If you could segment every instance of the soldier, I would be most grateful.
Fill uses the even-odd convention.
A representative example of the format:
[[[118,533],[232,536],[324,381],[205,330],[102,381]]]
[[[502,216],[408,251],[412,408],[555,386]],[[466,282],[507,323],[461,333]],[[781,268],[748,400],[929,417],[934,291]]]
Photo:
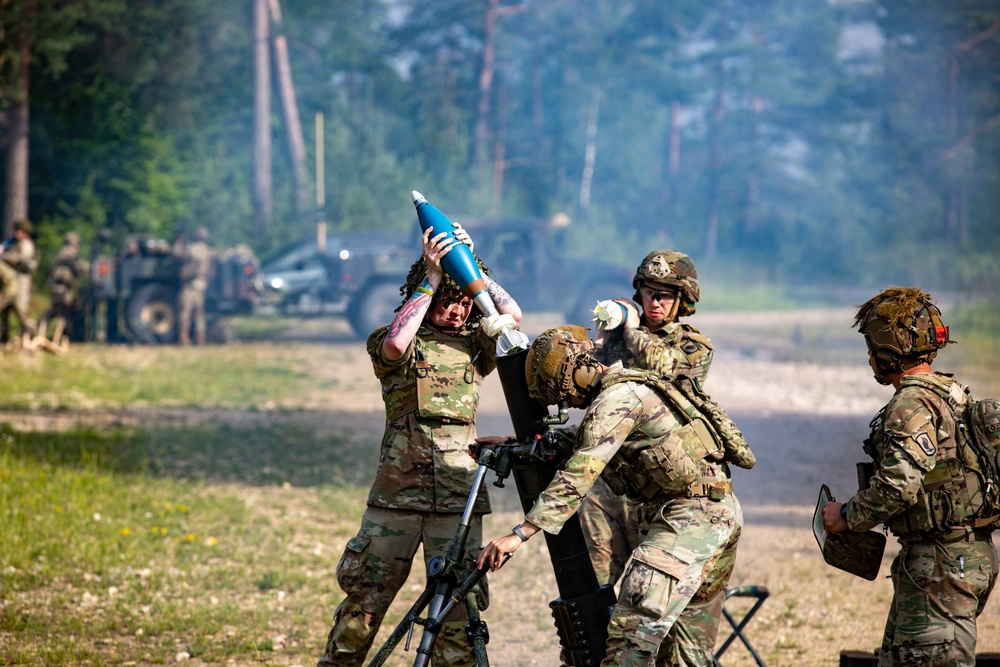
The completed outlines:
[[[830,532],[867,531],[881,523],[896,535],[902,548],[890,567],[894,590],[879,656],[879,667],[899,667],[907,665],[973,667],[976,663],[976,620],[984,608],[997,576],[997,554],[991,539],[995,517],[980,521],[972,518],[982,501],[981,493],[971,494],[963,451],[959,444],[960,417],[956,413],[970,400],[967,387],[950,375],[930,369],[938,350],[953,342],[930,295],[917,288],[889,287],[859,307],[853,325],[864,335],[874,376],[880,384],[894,386],[895,394],[871,422],[871,435],[864,445],[876,464],[868,486],[844,503],[830,502],[822,508],[824,527]]]
[[[627,299],[616,300],[627,312],[621,327],[600,331],[594,356],[606,366],[621,361],[625,367],[656,371],[668,380],[683,375],[705,382],[714,352],[712,342],[692,325],[679,322],[678,318],[694,314],[700,295],[696,269],[690,257],[675,250],[656,250],[648,254],[637,267],[633,280],[634,300],[642,306],[641,314],[635,303]],[[611,492],[606,483],[599,479],[580,508],[580,521],[598,579],[601,584],[616,584],[632,552],[641,540],[636,504]],[[698,606],[693,602],[684,613],[693,614]],[[718,626],[718,618],[711,625]]]
[[[349,541],[337,569],[338,581],[346,596],[337,609],[320,666],[354,667],[363,663],[389,606],[407,578],[415,552],[422,542],[425,564],[437,555],[444,556],[453,540],[470,493],[476,466],[467,449],[476,440],[475,418],[482,379],[495,369],[495,343],[486,332],[491,328],[458,286],[442,269],[441,260],[453,247],[441,233],[431,238],[429,229],[422,237],[423,256],[414,263],[400,292],[404,300],[391,324],[375,329],[366,344],[381,385],[386,411],[386,424],[381,446],[380,463],[358,534]],[[465,635],[467,611],[461,604],[444,624],[434,648],[433,664],[440,666],[472,665],[476,662]],[[479,261],[489,293],[501,315],[520,320],[521,311],[512,298],[488,276],[488,269]],[[482,542],[482,515],[491,511],[484,492],[475,505],[467,542],[479,546]],[[488,604],[485,578],[476,599],[483,610]],[[456,223],[455,238],[472,247],[468,234]]]
[[[194,327],[196,345],[204,345],[206,341],[205,297],[211,265],[211,251],[208,246],[208,230],[204,227],[197,227],[194,232],[192,243],[186,243],[181,232],[175,241],[174,252],[180,259],[180,289],[178,297],[178,341],[180,345],[190,345],[192,320]]]
[[[37,334],[37,325],[29,314],[32,283],[32,274],[37,270],[38,262],[35,246],[31,237],[33,230],[31,222],[26,219],[19,219],[13,222],[14,236],[5,245],[0,260],[14,270],[13,281],[9,270],[0,279],[3,283],[0,293],[7,297],[0,296],[0,340],[7,343],[9,336],[9,312],[13,312],[20,325],[22,335],[30,340]]]
[[[605,665],[714,665],[712,650],[702,651],[700,641],[676,641],[684,635],[682,612],[694,597],[722,606],[743,521],[742,512],[732,487],[728,462],[748,467],[754,462],[741,436],[742,449],[721,442],[691,420],[692,400],[707,399],[691,380],[672,386],[659,373],[600,364],[591,354],[593,346],[583,328],[569,325],[544,332],[532,345],[525,364],[530,396],[549,406],[565,400],[570,407],[586,408],[573,454],[511,534],[488,542],[477,562],[497,570],[504,557],[541,530],[556,534],[578,508],[599,475],[604,476],[615,491],[623,491],[638,502],[647,530],[622,577],[620,594],[611,618]],[[678,397],[680,386],[693,393]]]
[[[78,282],[87,272],[87,262],[79,256],[80,235],[76,232],[70,231],[65,234],[63,246],[55,258],[48,277],[48,287],[50,295],[50,307],[42,316],[38,329],[40,338],[46,337],[50,318],[57,322],[50,342],[55,346],[60,346],[67,325],[71,323],[77,307],[77,290]]]

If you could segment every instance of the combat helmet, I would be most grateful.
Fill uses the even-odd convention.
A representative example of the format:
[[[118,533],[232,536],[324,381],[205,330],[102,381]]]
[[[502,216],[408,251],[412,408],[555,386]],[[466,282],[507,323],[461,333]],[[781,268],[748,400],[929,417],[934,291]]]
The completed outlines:
[[[525,376],[530,396],[546,405],[554,405],[572,396],[587,397],[598,379],[597,364],[591,353],[594,347],[587,335],[586,329],[577,325],[565,325],[546,330],[536,338],[529,349],[525,365]]]
[[[888,376],[914,367],[925,362],[930,363],[936,356],[938,350],[955,341],[949,340],[949,329],[942,320],[941,312],[933,302],[931,295],[917,288],[889,287],[859,306],[852,326],[863,334],[874,363],[876,380],[882,384],[889,384]]]
[[[700,293],[695,265],[688,255],[675,250],[665,249],[650,252],[637,267],[632,283],[636,291],[633,298],[638,303],[642,303],[640,289],[647,282],[671,286],[677,288],[682,297],[677,316],[688,316],[696,311],[696,304],[700,298]]]

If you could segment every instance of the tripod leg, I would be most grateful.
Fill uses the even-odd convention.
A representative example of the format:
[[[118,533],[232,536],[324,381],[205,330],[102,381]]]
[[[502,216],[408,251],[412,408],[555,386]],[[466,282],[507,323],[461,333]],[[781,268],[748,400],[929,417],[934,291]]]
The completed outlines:
[[[433,581],[429,581],[427,586],[404,617],[396,627],[383,645],[369,663],[368,667],[380,667],[385,664],[392,652],[399,643],[410,631],[413,624],[418,618],[432,598],[434,593],[434,586]]]
[[[485,621],[482,621],[479,615],[478,605],[474,594],[465,598],[469,622],[466,628],[467,639],[473,648],[477,667],[489,667],[488,654],[487,656],[486,645],[489,641],[489,633]]]

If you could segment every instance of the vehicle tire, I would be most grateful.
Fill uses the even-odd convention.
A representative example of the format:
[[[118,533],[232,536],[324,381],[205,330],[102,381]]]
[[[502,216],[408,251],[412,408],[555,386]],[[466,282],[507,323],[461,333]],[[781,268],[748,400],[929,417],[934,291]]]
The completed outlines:
[[[352,300],[347,311],[347,317],[357,337],[363,340],[378,327],[388,324],[392,321],[395,309],[400,305],[402,298],[399,293],[399,287],[395,284],[387,282],[379,282],[358,292]]]
[[[126,322],[129,329],[139,342],[152,345],[176,342],[178,329],[177,293],[164,285],[152,283],[141,287],[130,297],[126,306]]]
[[[576,324],[593,329],[593,309],[599,301],[608,299],[631,298],[631,293],[626,294],[622,292],[622,286],[616,283],[606,282],[601,282],[589,285],[581,291],[580,296],[571,309],[564,313],[567,323]]]

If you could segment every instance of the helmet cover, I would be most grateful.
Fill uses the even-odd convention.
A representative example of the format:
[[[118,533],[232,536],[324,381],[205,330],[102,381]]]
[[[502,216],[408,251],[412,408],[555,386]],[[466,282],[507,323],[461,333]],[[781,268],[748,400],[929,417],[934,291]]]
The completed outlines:
[[[546,330],[536,338],[528,352],[525,368],[525,376],[530,396],[546,405],[554,405],[571,396],[585,396],[586,389],[581,390],[574,380],[574,372],[581,363],[594,364],[591,353],[594,347],[588,336],[585,328],[577,325],[565,325]]]
[[[935,357],[938,350],[955,341],[950,340],[948,327],[943,322],[940,311],[933,301],[931,295],[917,288],[889,287],[859,306],[853,325],[864,337],[877,369],[876,378],[879,382],[888,383],[887,374],[901,372],[925,362],[930,363]]]
[[[676,288],[683,298],[678,311],[678,316],[692,315],[696,309],[695,304],[700,300],[700,293],[695,265],[692,259],[687,255],[678,251],[666,249],[652,251],[645,257],[637,268],[632,283],[636,291],[634,299],[637,303],[642,303],[640,289],[645,283],[655,283]]]

